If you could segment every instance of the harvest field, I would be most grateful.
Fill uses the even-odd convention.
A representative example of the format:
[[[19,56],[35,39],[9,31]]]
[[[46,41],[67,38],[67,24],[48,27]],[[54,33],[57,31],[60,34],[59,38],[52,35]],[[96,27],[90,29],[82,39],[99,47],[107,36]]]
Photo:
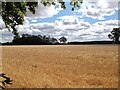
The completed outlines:
[[[118,46],[116,45],[60,45],[53,46],[47,45],[44,46],[42,45],[40,46],[2,46],[2,72],[6,74],[6,76],[10,77],[13,81],[12,80],[12,85],[7,85],[7,87],[12,88],[102,88],[117,88],[118,84]]]

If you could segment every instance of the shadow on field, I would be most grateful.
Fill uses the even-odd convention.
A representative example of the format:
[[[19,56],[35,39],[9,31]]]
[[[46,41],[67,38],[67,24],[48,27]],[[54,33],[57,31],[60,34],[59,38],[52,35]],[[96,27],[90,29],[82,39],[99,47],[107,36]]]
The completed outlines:
[[[0,88],[5,89],[7,84],[13,85],[12,84],[11,82],[14,80],[11,80],[8,76],[7,78],[6,74],[2,73],[1,72],[0,77],[4,79],[5,80],[0,81],[1,83]]]

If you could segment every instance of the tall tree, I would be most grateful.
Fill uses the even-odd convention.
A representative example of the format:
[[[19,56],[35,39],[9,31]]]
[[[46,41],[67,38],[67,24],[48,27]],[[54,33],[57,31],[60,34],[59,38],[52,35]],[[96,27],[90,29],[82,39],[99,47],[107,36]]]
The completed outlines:
[[[107,36],[114,41],[116,43],[120,42],[119,41],[120,33],[120,28],[112,28],[114,29],[110,32],[112,33]]]
[[[24,21],[24,16],[26,15],[27,9],[27,7],[29,11],[30,10],[34,15],[35,13],[35,7],[37,7],[38,3],[36,2],[2,2],[2,18],[7,28],[10,30],[12,29],[14,31],[12,31],[15,36],[14,38],[19,38],[19,34],[17,29],[15,27],[18,25],[22,25]]]

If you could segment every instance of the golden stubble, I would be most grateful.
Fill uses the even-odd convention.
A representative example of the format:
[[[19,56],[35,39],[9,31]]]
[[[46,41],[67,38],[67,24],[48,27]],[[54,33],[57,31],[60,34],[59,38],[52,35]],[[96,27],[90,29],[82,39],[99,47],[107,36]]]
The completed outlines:
[[[44,46],[40,45],[42,46],[2,46],[2,72],[6,74],[8,76],[13,80],[12,85],[8,85],[7,87],[12,88],[117,88],[118,86],[118,46],[116,45],[62,45],[50,46],[48,45]]]

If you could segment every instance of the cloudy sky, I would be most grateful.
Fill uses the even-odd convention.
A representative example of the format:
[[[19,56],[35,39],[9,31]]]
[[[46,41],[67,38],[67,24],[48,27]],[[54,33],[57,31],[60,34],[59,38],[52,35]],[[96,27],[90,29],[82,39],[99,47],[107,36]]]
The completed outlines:
[[[110,2],[110,0],[99,0],[94,2],[84,1],[80,8],[76,8],[75,11],[71,11],[71,7],[69,4],[69,2],[66,2],[67,9],[66,10],[62,10],[59,6],[60,5],[54,6],[44,7],[40,2],[38,8],[36,8],[36,13],[35,15],[30,13],[31,12],[27,12],[27,17],[26,15],[24,25],[20,25],[16,27],[20,33],[21,34],[26,33],[30,34],[39,35],[37,34],[44,35],[54,37],[58,39],[59,38],[62,36],[64,36],[67,38],[68,42],[73,41],[91,41],[110,40],[108,37],[108,35],[112,29],[113,28],[117,28],[118,26],[118,20],[119,22],[118,15],[119,11],[118,7],[118,3],[117,1],[113,2]],[[0,35],[2,35],[0,38],[0,42],[8,42],[12,41],[13,37],[13,34],[6,29],[3,22],[1,16],[0,18]]]

